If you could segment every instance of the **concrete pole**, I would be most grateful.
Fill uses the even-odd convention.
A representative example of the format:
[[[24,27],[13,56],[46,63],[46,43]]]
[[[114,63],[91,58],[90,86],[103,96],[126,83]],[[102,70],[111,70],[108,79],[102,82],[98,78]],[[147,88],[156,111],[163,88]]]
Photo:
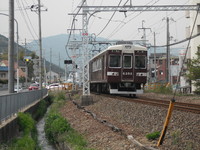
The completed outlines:
[[[15,23],[16,22],[17,36],[17,93],[19,90],[19,45],[18,47],[19,43],[18,45],[19,41],[18,43],[19,39],[19,34],[18,25],[18,21],[14,18]],[[9,15],[8,14],[0,13],[0,15],[8,16],[9,18]]]
[[[25,70],[26,75],[25,82],[26,84],[25,85],[27,89],[28,85],[28,65],[26,60],[25,59],[26,71]],[[27,56],[27,51],[26,42],[26,38],[25,40],[25,56]]]
[[[18,27],[18,23],[15,19],[17,27],[17,94],[19,91],[19,47],[18,42],[19,44],[19,38]]]
[[[10,93],[14,93],[14,2],[13,0],[9,0],[9,32],[8,49],[8,92]]]
[[[39,60],[39,71],[40,69],[39,74],[39,88],[42,89],[42,46],[41,31],[41,7],[40,0],[38,0],[38,12],[39,26],[39,47],[40,51]]]
[[[52,64],[52,49],[50,49],[50,70],[49,68],[50,72],[49,70],[50,74],[50,85],[51,83],[51,79],[52,81],[51,74],[52,68],[51,70]]]
[[[155,74],[154,72],[155,77],[154,75],[155,80],[154,80],[156,84],[157,78],[156,69],[157,71],[156,65],[157,67],[156,58],[156,35],[154,31],[154,68]]]
[[[167,42],[166,55],[167,53],[166,58],[167,56],[166,61],[166,82],[169,83],[170,81],[170,70],[169,72],[170,66],[170,55],[169,40],[170,40],[169,37],[169,18],[168,16],[166,20],[167,22],[167,34],[166,32],[167,36]]]

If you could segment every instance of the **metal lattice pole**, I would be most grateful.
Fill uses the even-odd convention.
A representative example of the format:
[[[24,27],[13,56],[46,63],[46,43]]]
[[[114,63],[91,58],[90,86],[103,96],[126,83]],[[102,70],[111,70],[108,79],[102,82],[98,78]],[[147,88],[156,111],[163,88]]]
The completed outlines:
[[[83,95],[90,95],[90,91],[89,78],[89,68],[88,64],[89,58],[88,43],[89,38],[88,35],[88,19],[87,14],[84,10],[83,8],[83,21],[82,19],[83,23],[83,30],[82,35],[83,43],[82,48],[83,46]],[[85,4],[83,5],[86,5],[86,1]]]

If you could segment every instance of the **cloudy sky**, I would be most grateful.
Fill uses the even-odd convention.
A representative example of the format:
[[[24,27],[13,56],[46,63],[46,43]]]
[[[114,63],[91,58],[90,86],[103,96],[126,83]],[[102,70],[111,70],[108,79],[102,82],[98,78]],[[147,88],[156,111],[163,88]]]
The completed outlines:
[[[108,38],[110,40],[140,40],[143,34],[142,30],[137,29],[142,27],[142,20],[144,20],[143,26],[146,28],[151,28],[151,32],[150,30],[146,30],[147,40],[153,44],[153,32],[156,32],[156,39],[158,45],[162,45],[166,44],[166,17],[172,18],[174,21],[170,20],[170,35],[173,36],[173,40],[181,40],[185,38],[185,28],[189,25],[189,21],[185,17],[185,12],[177,12],[128,12],[125,14],[121,12],[116,12],[109,23],[105,29],[104,28],[110,19],[114,12],[100,12],[96,14],[90,18],[88,28],[90,34],[94,33],[100,37]],[[71,28],[72,16],[67,14],[74,12],[75,14],[78,11],[77,6],[80,5],[82,0],[41,0],[42,10],[48,9],[46,11],[42,11],[42,36],[45,37],[61,34],[66,34],[69,32],[67,30]],[[28,43],[35,39],[38,39],[38,17],[37,13],[30,10],[30,6],[38,4],[38,0],[15,0],[15,18],[19,24],[19,35],[20,41],[22,44],[26,38]],[[127,0],[87,0],[88,6],[120,6],[133,4],[134,5],[174,5],[178,4],[185,5],[190,4],[188,0],[132,0],[131,2]],[[0,15],[0,34],[8,37],[8,17]],[[0,0],[0,13],[8,14],[8,0]],[[81,30],[82,26],[82,19],[81,15],[76,17],[75,27]],[[183,47],[187,44],[180,44],[179,47]],[[75,33],[80,34],[78,31]]]

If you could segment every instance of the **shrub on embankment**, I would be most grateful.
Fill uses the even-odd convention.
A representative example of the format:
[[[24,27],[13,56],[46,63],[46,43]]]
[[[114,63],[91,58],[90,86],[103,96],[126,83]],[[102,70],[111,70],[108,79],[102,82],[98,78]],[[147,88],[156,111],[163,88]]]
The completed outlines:
[[[18,125],[20,133],[20,136],[14,139],[10,142],[1,144],[0,146],[0,150],[40,150],[39,146],[38,145],[37,136],[36,121],[34,120],[37,120],[44,116],[44,115],[46,112],[48,106],[51,102],[51,100],[48,96],[46,100],[41,100],[37,106],[37,108],[32,115],[28,113],[18,113]]]
[[[18,113],[18,122],[19,128],[21,132],[20,137],[13,140],[12,141],[12,142],[8,144],[7,148],[4,147],[5,149],[10,150],[40,150],[40,149],[37,144],[37,136],[36,123],[33,119],[30,114],[26,113],[20,113],[22,112]]]
[[[62,148],[67,145],[71,147],[75,150],[89,150],[87,147],[87,141],[77,132],[71,127],[69,123],[59,112],[60,107],[62,107],[65,103],[67,99],[64,92],[57,92],[55,93],[54,94],[53,103],[51,106],[45,121],[45,129],[46,137],[48,138],[49,142],[58,146],[62,146]]]

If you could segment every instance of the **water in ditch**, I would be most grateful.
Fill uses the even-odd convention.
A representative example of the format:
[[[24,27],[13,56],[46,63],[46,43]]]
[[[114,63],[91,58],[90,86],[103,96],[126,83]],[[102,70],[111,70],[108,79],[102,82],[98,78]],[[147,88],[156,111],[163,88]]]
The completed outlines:
[[[44,116],[37,124],[38,138],[39,146],[40,146],[42,150],[56,150],[53,146],[49,144],[47,138],[46,140],[44,128],[45,123]]]

